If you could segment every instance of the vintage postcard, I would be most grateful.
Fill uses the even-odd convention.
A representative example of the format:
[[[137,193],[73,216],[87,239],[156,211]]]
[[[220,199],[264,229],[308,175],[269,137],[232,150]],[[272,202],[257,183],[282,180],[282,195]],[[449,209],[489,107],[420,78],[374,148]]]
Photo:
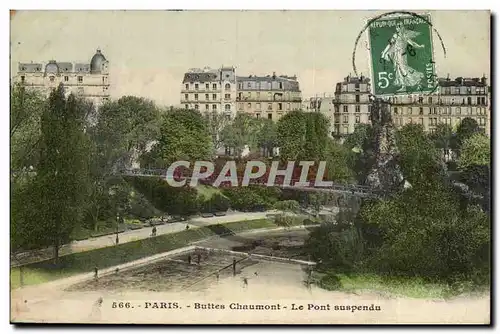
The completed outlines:
[[[11,11],[10,152],[10,277],[10,323],[161,324],[490,324],[491,228],[490,199],[491,73],[490,11],[292,11],[194,11],[34,11]]]

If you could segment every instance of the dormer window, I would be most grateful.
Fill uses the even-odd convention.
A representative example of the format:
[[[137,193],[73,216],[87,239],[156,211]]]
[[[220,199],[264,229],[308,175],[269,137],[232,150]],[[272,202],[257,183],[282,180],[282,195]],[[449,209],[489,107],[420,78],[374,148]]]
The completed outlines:
[[[55,77],[54,76],[50,76],[49,79],[52,83],[53,82],[55,81]]]

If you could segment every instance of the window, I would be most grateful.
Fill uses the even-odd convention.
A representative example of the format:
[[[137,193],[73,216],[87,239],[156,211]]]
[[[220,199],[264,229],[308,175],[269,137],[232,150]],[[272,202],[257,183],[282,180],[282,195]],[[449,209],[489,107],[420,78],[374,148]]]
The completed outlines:
[[[83,81],[83,76],[78,76],[77,79],[78,83],[82,83]]]
[[[225,86],[225,90],[230,90],[231,86],[228,82]]]
[[[355,95],[355,102],[358,103],[360,102],[360,95]],[[358,84],[357,84],[358,86],[360,85]]]
[[[69,76],[64,76],[64,80],[65,82],[69,81]],[[104,76],[103,78],[103,85],[104,83]]]
[[[472,99],[473,98],[469,97],[467,99],[467,104],[470,105],[472,104]]]
[[[286,108],[288,110],[290,110],[290,103],[287,103]]]
[[[199,105],[197,104],[195,104],[195,109],[198,110],[199,109]]]
[[[25,81],[25,76],[21,76],[21,82],[24,83]]]
[[[359,113],[360,111],[360,107],[361,106],[357,105],[355,107],[355,112]],[[397,108],[394,109],[397,110]]]
[[[431,104],[432,104],[432,97],[428,97],[428,103]]]
[[[461,108],[460,107],[456,107],[456,114],[459,115],[461,114]]]
[[[238,103],[238,108],[239,110],[243,110],[243,103]]]
[[[259,110],[261,109],[261,104],[260,103],[256,103],[256,109]]]
[[[250,108],[251,108],[251,103],[247,103],[247,107]]]
[[[206,104],[205,107],[205,108],[208,112],[209,108],[209,104]]]
[[[481,102],[482,105],[487,105],[486,102],[486,101],[485,97],[482,97],[481,100],[482,104]]]
[[[256,113],[256,118],[260,118],[261,114],[260,113]]]
[[[194,94],[195,100],[198,100],[198,94]]]
[[[358,123],[356,124],[360,123],[360,116],[356,116],[355,119],[355,123]]]
[[[185,109],[189,109],[189,105],[187,104],[185,104]]]
[[[423,115],[423,107],[420,107],[419,110],[419,115]]]
[[[270,92],[268,92],[268,100],[272,100],[272,93]]]
[[[419,97],[418,100],[419,103],[423,103],[423,97]]]
[[[411,115],[412,113],[412,107],[408,107],[407,110],[408,110],[408,114]],[[404,114],[404,108],[402,108],[402,114]]]
[[[273,116],[272,118],[273,114],[272,113],[268,113],[268,119],[271,120],[272,120]]]
[[[282,103],[278,103],[278,110],[280,110],[281,112],[282,108]]]
[[[348,111],[348,106],[343,106],[343,110],[346,114]]]
[[[199,88],[199,84],[195,84],[195,90],[198,90]]]
[[[229,115],[225,115],[226,122],[227,121],[231,120],[231,115],[227,114]]]
[[[348,116],[343,116],[343,123],[348,123]]]
[[[226,104],[225,106],[225,110],[226,112],[230,111],[231,107],[230,104]]]
[[[215,104],[212,105],[212,110],[217,110],[217,105]]]
[[[206,83],[205,86],[206,90],[209,90],[209,83]]]
[[[256,95],[257,99],[260,99],[260,92],[256,92]]]
[[[279,82],[279,89],[283,89],[283,83],[281,82]]]
[[[268,103],[268,108],[266,109],[271,110],[272,110],[272,103]]]
[[[231,94],[225,94],[225,99],[228,100],[231,98]]]
[[[343,126],[343,134],[348,134],[348,126]]]
[[[55,78],[54,76],[50,76],[49,78],[51,82],[54,82]]]
[[[396,107],[395,106],[393,111],[395,112],[393,113],[397,115],[398,113],[398,108]]]
[[[205,100],[209,100],[209,94],[205,94]]]
[[[185,96],[185,100],[188,100],[188,94],[185,94],[184,98]]]
[[[360,85],[359,83],[355,83],[355,89],[359,91]],[[358,100],[357,102],[359,102]]]
[[[251,88],[251,82],[247,82],[247,88]]]
[[[420,118],[420,124],[423,125],[424,125],[424,119],[422,118]]]
[[[213,83],[215,84],[212,84],[212,89],[215,90],[217,89],[217,84]]]
[[[215,100],[217,99],[217,94],[212,94],[212,99]]]
[[[77,94],[82,95],[84,94],[84,88],[82,87],[78,87],[77,90]]]

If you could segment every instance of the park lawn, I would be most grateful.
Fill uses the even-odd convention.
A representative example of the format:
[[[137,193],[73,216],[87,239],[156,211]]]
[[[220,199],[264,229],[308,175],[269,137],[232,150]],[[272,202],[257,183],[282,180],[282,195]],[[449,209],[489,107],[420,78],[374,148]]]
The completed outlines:
[[[55,266],[52,260],[48,260],[23,266],[24,285],[38,284],[74,275],[93,271],[95,267],[102,269],[129,262],[186,246],[191,242],[200,240],[217,235],[222,236],[254,229],[278,227],[269,219],[256,219],[223,224],[217,224],[175,233],[161,235],[156,237],[139,240],[108,247],[62,256],[59,260],[59,264]],[[20,286],[20,268],[11,268],[11,290]]]
[[[216,194],[222,195],[222,196],[226,197],[221,191],[219,188],[216,188],[212,186],[204,185],[200,185],[196,186],[196,188],[197,191],[199,196],[202,196],[206,198],[207,199],[209,199]]]
[[[334,291],[339,291],[349,293],[357,293],[370,292],[392,297],[403,297],[429,299],[447,299],[462,293],[470,294],[473,293],[483,293],[488,290],[487,287],[482,287],[459,290],[452,288],[445,282],[430,282],[418,277],[392,277],[373,274],[358,274],[354,273],[348,274],[336,273],[329,273],[323,274],[319,273],[314,277],[320,287],[327,290]],[[317,279],[319,275],[322,279]]]

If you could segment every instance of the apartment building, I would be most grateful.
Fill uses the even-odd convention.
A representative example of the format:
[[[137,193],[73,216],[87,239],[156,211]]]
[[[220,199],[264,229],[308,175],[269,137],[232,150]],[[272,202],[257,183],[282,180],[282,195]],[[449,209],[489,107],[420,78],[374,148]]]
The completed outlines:
[[[285,113],[295,110],[300,110],[302,105],[302,96],[296,76],[277,75],[274,72],[273,75],[261,76],[251,75],[247,77],[237,77],[238,86],[237,93],[237,111],[249,114],[257,118],[264,117],[276,121],[280,119]]]
[[[98,49],[89,62],[58,61],[54,60],[50,60],[46,62],[40,62],[18,63],[18,70],[12,81],[42,92],[47,95],[61,83],[63,83],[66,94],[73,93],[84,97],[93,101],[96,106],[100,105],[110,98],[109,89],[110,85],[109,76],[109,62],[101,51],[102,50]]]
[[[485,76],[481,78],[465,78],[459,77],[452,81],[449,77],[438,79],[439,87],[435,93],[428,95],[415,95],[401,96],[390,98],[393,121],[396,127],[411,123],[421,124],[425,131],[433,133],[438,123],[444,123],[456,128],[463,118],[468,117],[475,119],[483,131],[488,135],[490,134],[490,94]],[[348,76],[342,82],[336,84],[333,119],[331,119],[331,136],[342,137],[353,132],[356,124],[370,122],[370,79],[363,77],[355,77]]]
[[[332,102],[333,106],[333,115],[329,114],[331,135],[335,137],[341,137],[353,132],[356,125],[357,124],[370,122],[370,102],[369,98],[371,89],[370,83],[370,79],[363,76],[357,77],[353,77],[349,75],[343,81],[336,84],[335,93],[335,97]]]
[[[396,126],[401,126],[408,123],[415,123],[422,124],[425,130],[431,132],[435,131],[437,124],[442,123],[449,124],[452,128],[456,128],[463,118],[469,117],[475,119],[483,131],[488,135],[490,134],[490,106],[488,85],[485,76],[481,78],[465,78],[459,77],[454,80],[447,78],[438,78],[439,86],[437,92],[431,95],[415,96],[407,96],[395,97],[391,99],[393,120]]]
[[[198,110],[203,113],[223,113],[226,117],[231,119],[235,117],[236,113],[236,76],[234,67],[223,67],[215,69],[207,67],[200,69],[197,68],[191,69],[184,75],[181,92],[181,102],[184,108]]]

